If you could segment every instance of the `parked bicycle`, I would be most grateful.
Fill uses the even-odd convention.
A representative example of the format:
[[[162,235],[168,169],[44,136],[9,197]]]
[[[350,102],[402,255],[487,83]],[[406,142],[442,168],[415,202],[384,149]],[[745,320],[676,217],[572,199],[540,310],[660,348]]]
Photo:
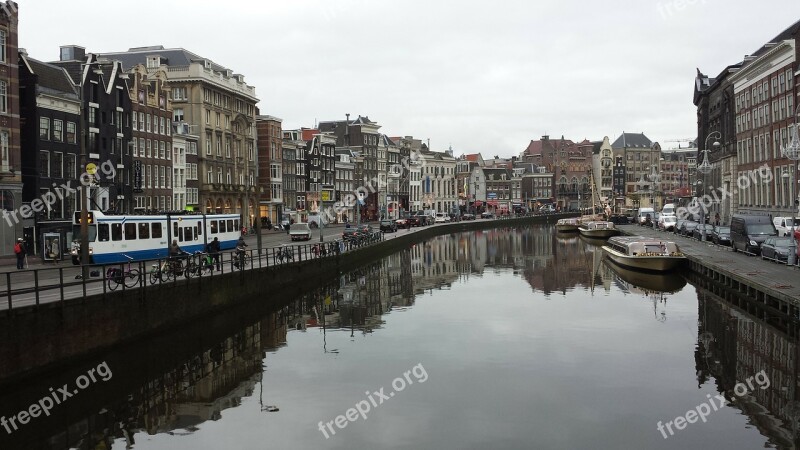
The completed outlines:
[[[233,268],[240,270],[246,270],[249,264],[249,260],[248,259],[245,251],[237,251],[230,253],[233,261]]]
[[[125,254],[121,254],[128,259],[127,268],[113,267],[107,268],[106,278],[107,280],[108,288],[113,291],[117,289],[122,284],[128,288],[134,288],[139,282],[139,270],[131,267],[131,262],[135,259]]]
[[[197,250],[194,254],[194,258],[188,262],[184,272],[186,277],[190,278],[194,276],[201,276],[209,274],[212,272],[214,267],[212,255]]]
[[[274,258],[276,263],[280,262],[280,263],[292,261],[294,260],[293,252],[291,248],[283,244],[275,253]]]
[[[162,261],[158,264],[153,264],[150,274],[150,283],[155,284],[159,282],[167,282],[173,279],[177,279],[178,276],[185,275],[186,271],[186,268],[183,261],[186,257],[171,257]]]

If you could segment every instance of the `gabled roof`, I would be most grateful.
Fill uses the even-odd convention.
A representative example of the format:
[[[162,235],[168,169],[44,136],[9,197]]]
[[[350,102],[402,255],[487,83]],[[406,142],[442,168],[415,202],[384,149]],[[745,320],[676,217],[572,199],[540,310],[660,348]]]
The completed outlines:
[[[315,129],[307,129],[303,128],[302,130],[301,128],[301,139],[304,141],[311,141],[313,138],[315,134],[319,134],[321,130]]]
[[[473,154],[466,154],[465,157],[466,160],[472,162],[477,162],[482,160],[483,159],[481,154],[480,153],[477,153]]]
[[[76,86],[64,68],[50,64],[31,58],[21,52],[20,59],[28,67],[32,74],[37,75],[37,93],[45,92],[70,98],[78,99],[78,92]]]
[[[396,141],[394,141],[390,138],[387,136],[382,134],[381,137],[382,141],[383,139],[383,144],[388,147],[389,146],[397,146]]]
[[[612,148],[616,149],[629,148],[652,148],[653,142],[642,133],[627,133],[623,132],[612,144]]]

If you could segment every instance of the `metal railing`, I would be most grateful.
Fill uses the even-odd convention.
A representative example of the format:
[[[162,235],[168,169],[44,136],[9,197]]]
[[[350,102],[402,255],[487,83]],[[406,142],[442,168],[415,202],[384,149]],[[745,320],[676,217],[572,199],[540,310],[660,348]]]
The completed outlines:
[[[347,252],[384,241],[384,233],[375,232],[344,240],[340,239],[322,243],[288,244],[257,250],[247,250],[242,253],[226,250],[215,255],[206,253],[187,254],[183,256],[156,260],[145,260],[111,264],[89,265],[90,278],[81,277],[83,266],[50,267],[6,272],[0,279],[0,294],[6,297],[4,302],[0,300],[0,310],[5,309],[10,315],[15,308],[33,306],[37,308],[44,303],[59,303],[63,308],[65,300],[85,298],[90,295],[105,294],[112,292],[139,290],[151,285],[163,285],[185,283],[194,278],[212,278],[220,275],[319,259],[330,259]]]

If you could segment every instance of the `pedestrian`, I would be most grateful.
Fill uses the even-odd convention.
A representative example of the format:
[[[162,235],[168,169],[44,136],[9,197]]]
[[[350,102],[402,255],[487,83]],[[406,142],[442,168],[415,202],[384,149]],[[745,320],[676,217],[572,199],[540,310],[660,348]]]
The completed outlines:
[[[18,238],[18,239],[14,246],[14,252],[16,256],[17,262],[17,269],[19,270],[24,269],[24,264],[27,252],[24,243],[23,238]]]
[[[720,216],[718,212],[717,212],[714,219],[715,221],[715,225],[718,226],[720,225]]]
[[[208,244],[208,249],[214,263],[215,263],[217,271],[220,271],[220,245],[219,241],[217,237],[215,237],[212,242]]]

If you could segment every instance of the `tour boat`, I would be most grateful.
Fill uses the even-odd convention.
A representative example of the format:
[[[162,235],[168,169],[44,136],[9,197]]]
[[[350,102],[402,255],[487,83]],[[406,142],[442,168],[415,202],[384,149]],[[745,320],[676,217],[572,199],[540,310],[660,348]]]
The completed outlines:
[[[579,231],[582,236],[593,238],[608,238],[612,236],[616,236],[618,232],[613,223],[608,221],[591,221],[586,223],[582,223],[579,227]]]
[[[556,226],[558,232],[577,232],[581,221],[577,218],[566,218],[564,219],[558,219]]]
[[[660,273],[648,271],[635,270],[620,265],[612,261],[606,260],[605,264],[615,276],[615,280],[625,293],[637,292],[647,294],[656,292],[671,293],[679,291],[687,284],[686,279],[675,272]]]
[[[673,241],[669,241],[641,236],[616,236],[610,238],[603,248],[606,255],[614,262],[622,266],[637,269],[656,271],[667,271],[684,264],[686,258]]]

